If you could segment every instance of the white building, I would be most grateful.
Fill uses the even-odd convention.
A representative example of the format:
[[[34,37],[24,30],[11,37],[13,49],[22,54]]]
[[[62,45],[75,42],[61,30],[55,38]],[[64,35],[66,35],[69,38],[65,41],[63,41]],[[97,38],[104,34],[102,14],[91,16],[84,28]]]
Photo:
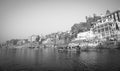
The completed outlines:
[[[52,40],[54,39],[50,38],[48,38],[42,42],[42,44],[53,43]]]
[[[92,31],[85,31],[87,32],[82,32],[78,34],[76,39],[74,40],[89,40],[94,38],[95,36]]]

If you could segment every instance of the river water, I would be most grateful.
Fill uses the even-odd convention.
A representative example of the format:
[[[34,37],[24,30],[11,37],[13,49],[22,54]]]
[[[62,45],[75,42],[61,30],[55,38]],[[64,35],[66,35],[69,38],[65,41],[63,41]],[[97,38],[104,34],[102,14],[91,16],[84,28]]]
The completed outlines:
[[[77,52],[73,51],[57,51],[57,50],[53,48],[31,49],[28,48],[24,49],[16,49],[0,48],[0,71],[120,71],[120,50],[114,49],[106,49],[86,51],[81,51]]]

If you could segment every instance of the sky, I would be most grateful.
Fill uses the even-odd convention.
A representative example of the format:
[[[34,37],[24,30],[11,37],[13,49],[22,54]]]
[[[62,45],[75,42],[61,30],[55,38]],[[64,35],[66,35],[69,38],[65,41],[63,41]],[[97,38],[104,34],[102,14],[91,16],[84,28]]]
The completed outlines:
[[[70,30],[71,26],[75,24],[76,23],[87,21],[85,20],[85,16],[92,16],[94,13],[98,15],[103,14],[104,14],[106,10],[110,10],[111,12],[113,11],[120,10],[120,0],[0,0],[0,42],[1,42],[12,39],[20,39],[27,38],[32,35],[35,34],[35,35],[39,35],[43,34],[44,35],[49,34],[53,32],[63,31]]]

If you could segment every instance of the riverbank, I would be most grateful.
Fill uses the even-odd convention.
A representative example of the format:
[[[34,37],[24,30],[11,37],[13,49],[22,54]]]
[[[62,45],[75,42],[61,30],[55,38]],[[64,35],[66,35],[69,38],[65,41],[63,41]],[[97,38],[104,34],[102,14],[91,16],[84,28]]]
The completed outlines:
[[[58,48],[60,50],[73,51],[85,51],[92,50],[96,49],[94,50],[99,49],[120,49],[120,41],[106,41],[97,43],[93,42],[79,42],[81,43],[77,42],[74,42],[70,43],[67,45],[59,45]]]
[[[119,49],[120,47],[120,41],[114,42],[116,41],[107,41],[99,43],[85,42],[74,42],[66,44],[55,44],[57,45],[53,44],[40,44],[36,42],[37,43],[28,43],[21,45],[14,45],[4,46],[1,48],[19,48],[17,49],[24,48],[44,48],[53,47],[58,49],[61,50],[76,51],[82,50],[83,51],[94,49]]]

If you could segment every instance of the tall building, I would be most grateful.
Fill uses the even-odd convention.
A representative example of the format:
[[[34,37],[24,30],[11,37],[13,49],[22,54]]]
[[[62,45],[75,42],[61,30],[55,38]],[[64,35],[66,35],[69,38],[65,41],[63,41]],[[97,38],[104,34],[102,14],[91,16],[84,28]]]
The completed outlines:
[[[106,13],[106,15],[101,18],[102,19],[97,20],[93,26],[93,28],[92,29],[95,34],[101,34],[103,38],[112,37],[116,36],[117,34],[118,31],[119,33],[120,23],[120,10],[115,11],[111,13],[109,13],[111,12],[107,10]]]

